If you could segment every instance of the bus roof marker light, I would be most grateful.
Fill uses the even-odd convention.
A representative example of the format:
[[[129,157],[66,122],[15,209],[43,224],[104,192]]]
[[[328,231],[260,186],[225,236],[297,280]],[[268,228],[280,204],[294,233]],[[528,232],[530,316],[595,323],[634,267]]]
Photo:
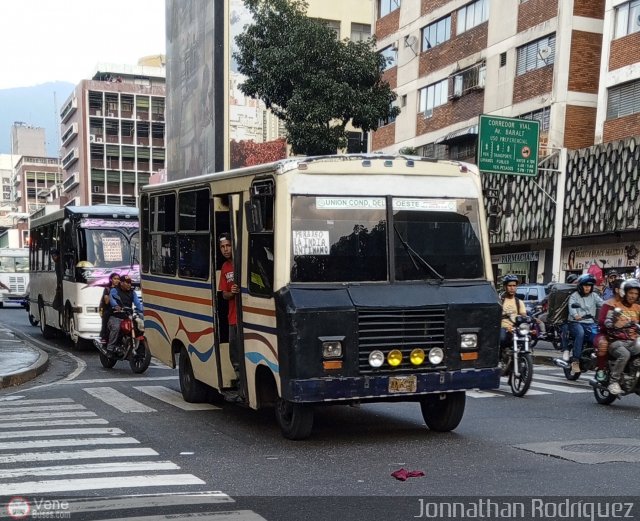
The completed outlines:
[[[298,170],[307,170],[308,168],[308,164],[304,163],[300,163],[298,166]]]
[[[362,161],[362,166],[365,167],[370,167],[372,165],[371,160],[367,159],[366,159]]]
[[[384,162],[384,166],[387,167],[392,167],[393,165],[393,160],[385,160]]]
[[[406,162],[406,166],[409,167],[414,167],[415,165],[415,164],[414,160],[407,160]]]

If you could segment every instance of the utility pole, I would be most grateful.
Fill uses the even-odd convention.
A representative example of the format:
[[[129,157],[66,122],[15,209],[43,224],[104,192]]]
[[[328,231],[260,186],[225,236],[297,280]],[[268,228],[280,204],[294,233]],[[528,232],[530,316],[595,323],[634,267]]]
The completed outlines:
[[[567,152],[567,148],[563,147],[559,149],[558,162],[558,173],[556,199],[556,207],[554,227],[553,244],[552,280],[560,283],[563,226],[564,214],[565,188],[566,184]]]

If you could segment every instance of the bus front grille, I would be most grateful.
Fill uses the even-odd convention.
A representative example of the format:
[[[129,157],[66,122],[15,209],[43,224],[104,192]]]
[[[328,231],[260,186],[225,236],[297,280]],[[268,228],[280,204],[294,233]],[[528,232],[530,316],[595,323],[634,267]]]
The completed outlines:
[[[431,347],[443,347],[445,334],[445,322],[446,310],[442,308],[429,308],[425,309],[358,310],[359,374],[382,373],[396,373],[416,368],[410,363],[409,356],[413,349],[420,348],[424,350],[426,355]],[[381,350],[385,356],[385,361],[381,368],[373,370],[368,361],[370,353],[375,350]],[[393,369],[386,361],[386,356],[393,348],[401,351],[403,356],[401,364]],[[425,361],[424,368],[429,365]]]

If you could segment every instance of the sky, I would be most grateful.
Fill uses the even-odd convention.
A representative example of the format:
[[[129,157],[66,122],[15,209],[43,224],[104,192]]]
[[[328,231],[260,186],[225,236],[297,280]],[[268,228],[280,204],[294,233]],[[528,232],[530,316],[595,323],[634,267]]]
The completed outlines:
[[[80,80],[89,78],[98,63],[110,63],[135,65],[140,57],[165,53],[165,0],[0,0],[0,89],[23,87],[56,81],[65,81],[77,84]]]

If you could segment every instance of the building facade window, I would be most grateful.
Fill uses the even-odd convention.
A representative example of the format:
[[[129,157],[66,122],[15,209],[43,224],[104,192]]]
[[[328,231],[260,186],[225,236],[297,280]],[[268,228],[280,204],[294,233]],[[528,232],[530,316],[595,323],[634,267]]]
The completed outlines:
[[[548,131],[550,126],[550,107],[544,107],[538,110],[522,114],[518,117],[521,119],[527,119],[539,121],[540,125],[540,131]]]
[[[353,41],[366,41],[371,35],[371,25],[367,24],[351,23],[351,32],[350,39]]]
[[[614,38],[618,38],[626,35],[640,31],[640,0],[633,0],[620,5],[615,8],[615,31]]]
[[[522,46],[517,48],[517,58],[516,75],[518,76],[535,69],[541,68],[554,63],[555,53],[555,34],[553,34],[528,43]]]
[[[608,90],[607,119],[615,119],[633,114],[640,113],[640,80],[637,80],[613,87]]]
[[[489,0],[477,0],[459,9],[457,13],[457,34],[460,34],[488,20],[489,6]]]
[[[432,111],[434,107],[440,106],[446,104],[448,99],[448,78],[441,81],[423,88],[419,90],[419,113],[428,113]]]
[[[446,17],[427,26],[422,29],[422,51],[425,51],[434,47],[450,39],[451,35],[451,16]]]
[[[337,20],[324,19],[316,18],[316,20],[334,32],[337,39],[340,39],[341,21]]]
[[[379,10],[378,8],[379,17],[383,17],[392,12],[400,8],[401,0],[379,0],[379,6],[378,4]]]
[[[438,159],[447,159],[447,149],[446,145],[443,145],[434,143],[430,143],[416,148],[417,155],[424,157]]]
[[[385,59],[385,66],[383,70],[387,70],[396,66],[397,64],[397,49],[393,46],[388,46],[380,51],[380,53]]]

